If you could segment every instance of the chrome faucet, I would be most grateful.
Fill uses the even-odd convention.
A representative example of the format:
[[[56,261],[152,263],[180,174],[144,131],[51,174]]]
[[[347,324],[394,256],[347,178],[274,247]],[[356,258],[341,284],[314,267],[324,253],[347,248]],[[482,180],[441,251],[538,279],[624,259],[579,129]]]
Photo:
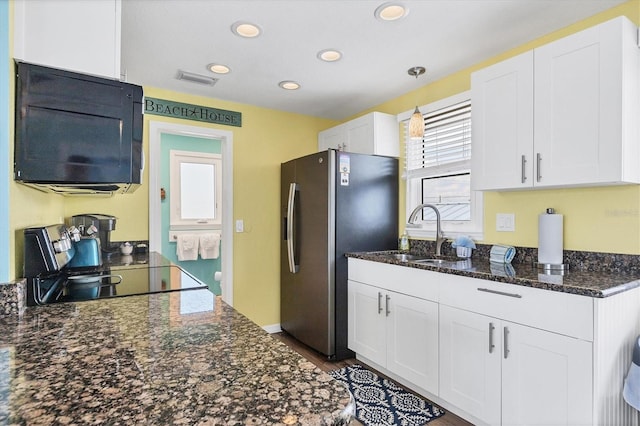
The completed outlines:
[[[420,212],[425,208],[429,208],[433,209],[436,215],[436,256],[441,256],[441,248],[442,244],[445,240],[441,227],[441,218],[439,210],[434,205],[430,204],[421,204],[414,209],[410,215],[408,220],[408,224],[414,224],[417,217]]]

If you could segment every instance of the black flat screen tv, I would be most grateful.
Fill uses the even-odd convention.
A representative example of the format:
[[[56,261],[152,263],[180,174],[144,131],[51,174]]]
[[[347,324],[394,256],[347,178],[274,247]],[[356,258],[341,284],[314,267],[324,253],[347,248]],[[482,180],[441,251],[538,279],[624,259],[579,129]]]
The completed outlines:
[[[143,118],[142,111],[143,87],[127,83],[23,62],[16,62],[17,73],[16,86],[16,120],[14,166],[14,180],[42,189],[60,193],[108,193],[134,191],[141,183]]]

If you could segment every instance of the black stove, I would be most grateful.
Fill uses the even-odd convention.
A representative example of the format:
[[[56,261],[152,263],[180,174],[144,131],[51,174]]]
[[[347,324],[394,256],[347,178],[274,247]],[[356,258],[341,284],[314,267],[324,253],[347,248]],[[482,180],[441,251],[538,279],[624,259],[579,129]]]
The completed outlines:
[[[75,268],[65,267],[73,256],[72,244],[66,229],[62,224],[47,227],[31,228],[25,230],[25,275],[27,282],[27,305],[41,305],[53,303],[81,301],[164,292],[207,288],[207,286],[177,266],[166,262],[151,262],[158,265],[149,265],[147,257],[132,264],[115,262],[91,267]]]

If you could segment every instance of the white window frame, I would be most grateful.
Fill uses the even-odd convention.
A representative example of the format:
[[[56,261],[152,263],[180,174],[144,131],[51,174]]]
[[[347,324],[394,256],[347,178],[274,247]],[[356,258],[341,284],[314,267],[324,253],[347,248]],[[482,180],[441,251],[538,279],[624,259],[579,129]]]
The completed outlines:
[[[471,191],[471,221],[442,221],[442,231],[447,239],[452,239],[460,235],[466,235],[478,241],[483,239],[484,214],[483,195],[482,191]],[[405,210],[407,219],[416,206],[422,203],[422,187],[420,178],[407,179],[405,166],[403,175],[406,185]],[[419,107],[420,111],[425,115],[452,105],[469,100],[471,95],[471,91],[466,91]],[[417,226],[407,226],[406,231],[410,237],[425,238],[436,238],[436,225],[434,220],[426,222],[418,222]],[[398,122],[407,122],[414,110],[409,110],[398,115]],[[408,137],[405,133],[404,143]]]
[[[170,150],[170,221],[170,230],[193,229],[217,229],[221,228],[222,222],[222,156],[219,154],[215,154],[200,152]],[[186,219],[181,216],[181,175],[180,170],[183,163],[212,165],[214,169],[214,185],[213,192],[215,199],[215,210],[212,218],[198,218]]]

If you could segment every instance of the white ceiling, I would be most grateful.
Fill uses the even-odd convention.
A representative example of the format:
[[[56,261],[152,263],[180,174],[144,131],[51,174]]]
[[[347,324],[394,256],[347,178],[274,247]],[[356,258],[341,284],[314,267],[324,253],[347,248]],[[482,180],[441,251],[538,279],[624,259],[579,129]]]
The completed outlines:
[[[385,0],[122,0],[122,65],[127,81],[143,85],[314,116],[340,120],[406,93],[507,50],[624,2],[624,0],[402,0],[410,12],[404,19],[392,22],[379,21],[374,16],[375,9]],[[221,76],[214,87],[176,80],[178,69],[214,77],[205,67],[212,62],[227,64],[232,72]],[[262,27],[262,36],[254,39],[244,39],[234,35],[229,28],[236,21],[249,21]],[[343,59],[333,63],[321,62],[316,56],[319,50],[333,48],[343,51]],[[285,91],[277,85],[282,80],[295,80],[303,86],[298,91]],[[406,73],[412,66],[425,66],[428,72],[416,81]]]

